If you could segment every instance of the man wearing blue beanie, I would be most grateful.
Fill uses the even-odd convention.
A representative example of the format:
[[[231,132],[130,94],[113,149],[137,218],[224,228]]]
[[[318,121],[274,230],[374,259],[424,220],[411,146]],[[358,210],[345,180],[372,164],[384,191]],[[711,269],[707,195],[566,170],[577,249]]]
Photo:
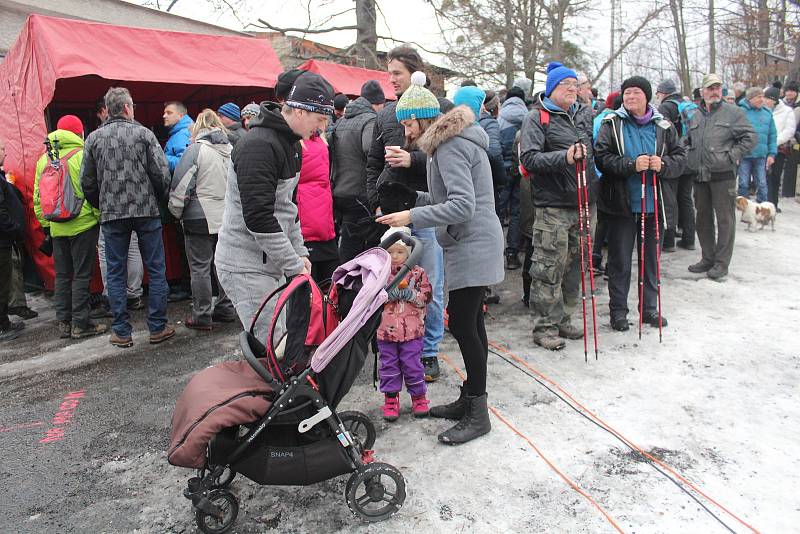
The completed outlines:
[[[592,160],[592,109],[577,100],[579,87],[576,72],[559,63],[553,62],[548,65],[545,91],[535,95],[532,110],[523,122],[520,137],[520,163],[530,176],[534,208],[532,284],[530,306],[536,315],[533,334],[535,343],[550,350],[559,350],[565,346],[564,339],[581,339],[583,330],[571,325],[571,315],[577,302],[579,283],[579,227],[576,164],[575,157],[578,140],[587,157],[586,166],[587,180],[594,180],[594,164]]]
[[[239,106],[232,102],[228,102],[218,108],[217,113],[221,121],[227,130],[227,136],[230,144],[235,146],[245,131],[241,122],[241,114]]]

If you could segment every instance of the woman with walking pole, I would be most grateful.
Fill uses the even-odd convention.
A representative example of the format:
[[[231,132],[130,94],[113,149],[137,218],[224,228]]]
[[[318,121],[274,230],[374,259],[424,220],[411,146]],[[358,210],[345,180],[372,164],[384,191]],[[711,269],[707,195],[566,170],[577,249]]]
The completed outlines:
[[[639,242],[640,289],[639,322],[660,328],[667,326],[667,320],[660,312],[660,242],[664,225],[660,179],[678,178],[683,173],[686,162],[686,151],[681,145],[675,129],[650,103],[652,92],[650,81],[635,75],[622,83],[623,107],[603,118],[595,145],[595,162],[603,177],[598,206],[607,219],[609,251],[607,268],[611,325],[614,330],[625,331],[629,330],[627,301],[630,287],[633,248],[638,236]]]

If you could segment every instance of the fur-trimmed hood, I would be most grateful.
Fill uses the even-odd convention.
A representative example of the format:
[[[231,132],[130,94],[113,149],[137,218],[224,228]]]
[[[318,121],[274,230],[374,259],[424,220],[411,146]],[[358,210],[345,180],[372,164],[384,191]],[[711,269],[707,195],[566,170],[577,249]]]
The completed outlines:
[[[475,143],[485,150],[489,147],[489,140],[487,134],[476,122],[475,114],[466,105],[460,105],[443,115],[430,126],[426,132],[422,135],[417,143],[418,147],[431,157],[437,148],[446,141],[454,137],[459,136]]]

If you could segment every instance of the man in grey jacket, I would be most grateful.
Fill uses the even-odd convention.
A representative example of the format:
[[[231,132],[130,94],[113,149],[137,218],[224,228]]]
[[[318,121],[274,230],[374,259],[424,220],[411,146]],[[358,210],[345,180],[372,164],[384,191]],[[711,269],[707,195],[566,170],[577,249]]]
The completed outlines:
[[[703,98],[699,112],[694,113],[688,126],[689,167],[696,173],[695,184],[696,229],[702,252],[701,261],[688,267],[692,273],[706,273],[709,278],[719,280],[727,275],[735,239],[735,200],[737,193],[736,169],[739,161],[756,145],[757,137],[745,114],[739,107],[722,101],[722,80],[717,74],[711,73],[703,77],[701,92]],[[715,231],[715,217],[717,226]]]
[[[108,297],[113,316],[111,344],[120,347],[129,347],[133,344],[127,306],[126,274],[129,246],[132,231],[137,234],[143,261],[149,275],[148,320],[151,344],[159,343],[173,336],[176,330],[167,323],[166,313],[168,289],[165,274],[165,260],[159,204],[168,195],[170,180],[167,160],[154,134],[134,120],[134,106],[129,90],[112,86],[104,96],[110,119],[86,138],[81,174],[81,184],[86,200],[101,211],[100,221],[105,241],[107,268]]]

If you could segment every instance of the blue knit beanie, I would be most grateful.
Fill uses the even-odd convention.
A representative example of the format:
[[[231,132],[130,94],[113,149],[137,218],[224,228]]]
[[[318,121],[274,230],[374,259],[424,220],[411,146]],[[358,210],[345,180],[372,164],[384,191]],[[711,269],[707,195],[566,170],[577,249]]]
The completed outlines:
[[[240,109],[239,106],[232,102],[228,102],[219,107],[217,111],[218,115],[222,115],[234,121],[240,121],[241,119]]]
[[[456,106],[465,105],[473,111],[476,122],[480,117],[481,107],[485,98],[485,92],[481,89],[475,86],[465,86],[458,89],[453,98],[453,104]]]
[[[564,66],[560,63],[556,62],[552,62],[548,64],[547,71],[547,76],[545,92],[545,96],[549,97],[558,84],[563,80],[569,78],[575,78],[577,82],[578,77],[575,71]]]

